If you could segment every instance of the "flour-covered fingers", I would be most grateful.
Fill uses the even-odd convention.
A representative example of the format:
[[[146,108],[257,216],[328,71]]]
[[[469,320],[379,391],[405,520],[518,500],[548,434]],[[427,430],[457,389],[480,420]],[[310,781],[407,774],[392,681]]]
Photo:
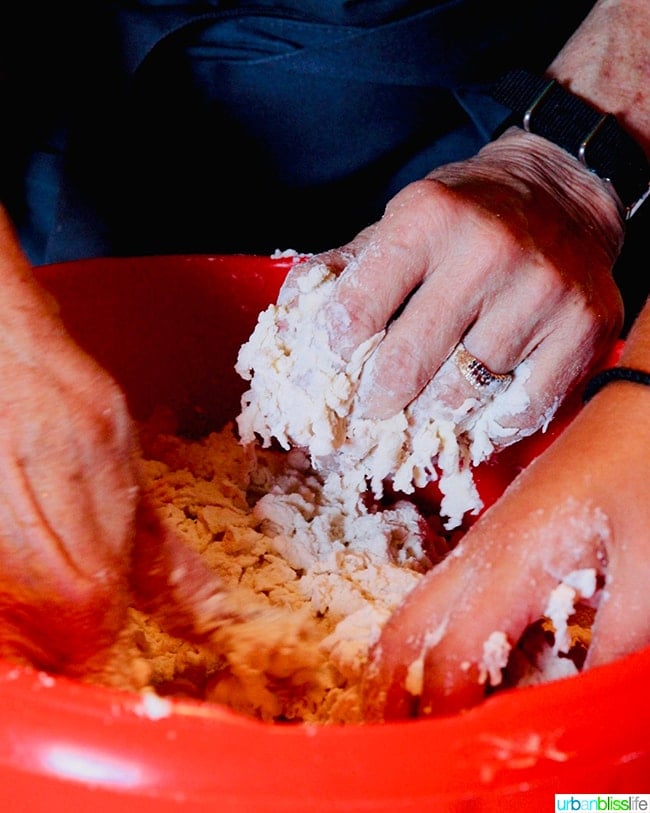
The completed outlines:
[[[533,517],[526,510],[527,498],[525,489],[517,489],[494,506],[461,542],[457,548],[410,593],[385,626],[374,650],[367,670],[364,696],[369,719],[379,719],[450,714],[480,702],[489,688],[499,686],[514,648],[530,625],[545,616],[552,618],[557,630],[557,650],[551,654],[558,659],[565,646],[565,625],[577,601],[594,596],[604,567],[604,550],[608,540],[608,527],[598,510],[570,499]]]

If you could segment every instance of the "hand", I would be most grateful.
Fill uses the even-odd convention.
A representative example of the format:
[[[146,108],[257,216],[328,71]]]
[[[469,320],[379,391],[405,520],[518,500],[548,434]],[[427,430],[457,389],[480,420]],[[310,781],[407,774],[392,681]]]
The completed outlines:
[[[126,611],[131,548],[137,492],[135,464],[136,439],[124,397],[111,377],[73,343],[58,317],[54,305],[33,281],[27,262],[20,253],[6,221],[0,221],[0,274],[4,286],[0,307],[0,372],[3,384],[0,390],[0,480],[0,654],[45,668],[72,674],[84,669],[110,645]]]
[[[111,681],[123,655],[120,645],[129,605],[151,612],[168,631],[204,641],[227,620],[251,615],[234,591],[227,591],[199,556],[158,517],[156,508],[139,487],[140,444],[150,444],[158,431],[175,431],[167,414],[145,425],[139,438],[122,394],[115,381],[72,341],[58,316],[56,303],[36,284],[7,219],[0,208],[0,278],[3,295],[0,301],[0,371],[4,385],[0,391],[0,478],[0,657],[73,676]],[[128,679],[128,672],[117,677],[120,686]]]
[[[493,632],[504,632],[510,644],[515,644],[529,624],[543,615],[551,592],[571,571],[592,567],[606,579],[596,616],[585,668],[596,666],[650,643],[650,508],[647,501],[650,437],[650,390],[635,384],[610,384],[590,402],[553,445],[526,469],[492,508],[488,510],[443,563],[427,574],[387,623],[370,659],[365,688],[368,719],[381,719],[451,713],[480,702],[487,686],[479,681],[484,644]],[[421,692],[414,692],[408,669],[414,663],[420,666]]]
[[[356,347],[385,326],[390,328],[361,375],[360,392],[366,417],[385,418],[401,410],[431,380],[460,341],[493,372],[505,374],[527,359],[532,371],[526,388],[530,401],[510,424],[528,435],[549,419],[565,394],[611,344],[621,327],[622,305],[610,272],[622,242],[622,227],[615,203],[602,182],[560,149],[538,137],[513,129],[468,161],[441,168],[403,190],[389,203],[384,217],[345,246],[294,267],[281,292],[281,303],[292,301],[302,278],[314,262],[324,262],[340,274],[328,314],[332,346],[348,359]],[[437,396],[454,408],[476,392],[457,372],[449,377],[446,371],[437,388]]]

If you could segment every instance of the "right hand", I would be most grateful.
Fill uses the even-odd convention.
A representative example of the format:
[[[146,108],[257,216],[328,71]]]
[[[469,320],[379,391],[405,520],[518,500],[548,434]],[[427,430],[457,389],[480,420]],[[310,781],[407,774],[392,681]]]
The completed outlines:
[[[7,220],[0,217],[0,279],[4,288],[0,305],[0,414],[0,624],[0,655],[44,668],[71,674],[87,669],[107,649],[122,624],[127,605],[131,548],[138,491],[135,465],[136,437],[123,395],[112,378],[71,340],[47,295],[36,285]]]
[[[443,365],[460,341],[494,373],[509,373],[525,360],[531,369],[525,389],[529,404],[521,406],[501,424],[517,431],[504,434],[507,444],[532,433],[547,422],[563,398],[611,347],[622,323],[622,302],[611,272],[623,239],[623,226],[613,198],[601,181],[561,149],[539,137],[513,127],[470,159],[443,166],[399,192],[389,203],[384,216],[344,246],[295,265],[281,290],[280,303],[291,306],[297,299],[303,278],[316,263],[325,263],[338,277],[326,309],[331,345],[343,358],[350,359],[356,348],[379,331],[387,331],[364,366],[359,382],[359,406],[364,417],[386,419],[404,409],[433,380],[436,400],[454,409],[478,394],[453,364]]]

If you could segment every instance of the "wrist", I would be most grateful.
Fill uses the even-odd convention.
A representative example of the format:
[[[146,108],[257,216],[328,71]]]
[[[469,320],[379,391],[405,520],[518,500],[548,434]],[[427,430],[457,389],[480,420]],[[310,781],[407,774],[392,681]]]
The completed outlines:
[[[561,147],[604,182],[619,205],[625,220],[630,219],[650,195],[650,164],[641,146],[621,127],[613,114],[604,112],[568,90],[554,78],[538,76],[519,69],[510,71],[493,87],[493,98],[512,112],[508,121]]]
[[[589,401],[598,393],[608,385],[619,382],[625,382],[647,388],[649,394],[650,392],[650,372],[637,368],[622,366],[617,366],[602,370],[591,378],[584,389],[583,400],[585,403]]]
[[[535,194],[537,189],[542,191],[561,206],[569,220],[580,225],[582,230],[601,244],[611,263],[617,258],[624,240],[624,223],[618,203],[607,184],[562,148],[540,136],[526,132],[518,127],[511,127],[483,148],[479,154],[481,160],[503,168],[509,175],[519,179]]]

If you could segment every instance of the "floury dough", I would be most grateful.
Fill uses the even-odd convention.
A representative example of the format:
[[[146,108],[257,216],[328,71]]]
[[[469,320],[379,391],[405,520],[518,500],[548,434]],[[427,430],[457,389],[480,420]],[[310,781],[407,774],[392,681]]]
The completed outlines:
[[[230,612],[207,639],[197,643],[169,634],[156,618],[134,607],[130,610],[129,623],[119,645],[120,664],[128,663],[128,673],[111,683],[221,703],[262,721],[361,722],[360,683],[368,652],[390,614],[439,557],[445,534],[436,535],[411,503],[401,500],[386,506],[368,505],[359,495],[345,488],[335,474],[323,479],[300,450],[286,452],[241,446],[231,426],[194,442],[167,433],[154,436],[140,465],[143,490],[161,525],[184,545],[198,552],[225,589]]]
[[[275,438],[283,448],[306,448],[316,470],[341,472],[346,487],[359,494],[369,488],[380,497],[387,479],[397,491],[407,494],[437,479],[443,496],[441,510],[448,528],[458,527],[467,512],[476,513],[482,508],[471,470],[494,452],[494,441],[514,436],[516,430],[503,427],[498,420],[524,410],[529,401],[524,386],[530,371],[525,363],[518,366],[509,389],[485,404],[472,397],[454,411],[437,402],[430,383],[406,409],[385,421],[360,418],[357,406],[357,386],[362,369],[385,332],[380,332],[359,347],[348,362],[330,348],[325,306],[337,278],[324,264],[314,264],[299,281],[298,297],[291,307],[281,304],[270,305],[260,316],[250,340],[240,349],[236,370],[251,386],[244,396],[238,426],[243,443],[251,443],[258,439],[267,447]]]
[[[508,392],[484,406],[471,399],[453,413],[438,407],[427,389],[407,410],[386,421],[363,420],[355,413],[356,385],[361,369],[383,334],[374,337],[347,363],[330,350],[321,309],[335,279],[324,266],[316,266],[304,277],[297,307],[272,306],[262,313],[250,341],[241,348],[236,370],[250,382],[237,423],[199,440],[182,439],[171,432],[146,431],[140,479],[144,495],[166,533],[198,554],[222,584],[228,611],[207,635],[198,641],[171,634],[160,617],[135,606],[130,609],[128,624],[116,647],[115,661],[123,671],[102,676],[104,682],[163,695],[186,696],[223,704],[260,720],[329,723],[362,723],[362,678],[371,648],[394,609],[452,546],[451,529],[459,526],[465,513],[481,508],[470,468],[491,454],[495,437],[504,437],[498,416],[525,407],[526,367],[520,367]],[[402,496],[439,477],[444,498],[441,517],[422,517],[415,504]],[[495,684],[511,650],[500,632],[486,643],[484,670]],[[536,639],[533,651],[521,653],[517,680],[539,673],[537,654],[550,646]],[[409,689],[416,693],[422,681],[422,663],[414,662],[409,673]],[[563,596],[556,620],[562,621],[569,612],[573,593]],[[393,481],[389,494],[384,494],[385,480]]]
[[[227,611],[209,634],[198,641],[170,633],[163,619],[134,605],[107,672],[91,680],[165,696],[188,697],[222,704],[244,715],[269,722],[362,723],[362,679],[369,652],[390,615],[430,568],[436,565],[453,544],[435,516],[426,519],[407,500],[374,503],[345,487],[341,476],[314,471],[304,451],[264,449],[254,444],[242,447],[231,425],[202,439],[188,440],[166,432],[148,433],[139,465],[143,494],[166,535],[173,535],[179,544],[196,552],[223,587]],[[581,571],[571,575],[549,599],[548,618],[533,628],[523,647],[513,647],[515,674],[508,684],[533,683],[578,671],[564,654],[568,647],[588,647],[589,623],[568,622],[576,600],[591,597],[594,574]],[[511,648],[502,633],[495,633],[486,643],[482,668],[494,686]],[[421,690],[423,659],[410,668],[407,688],[416,695]]]

